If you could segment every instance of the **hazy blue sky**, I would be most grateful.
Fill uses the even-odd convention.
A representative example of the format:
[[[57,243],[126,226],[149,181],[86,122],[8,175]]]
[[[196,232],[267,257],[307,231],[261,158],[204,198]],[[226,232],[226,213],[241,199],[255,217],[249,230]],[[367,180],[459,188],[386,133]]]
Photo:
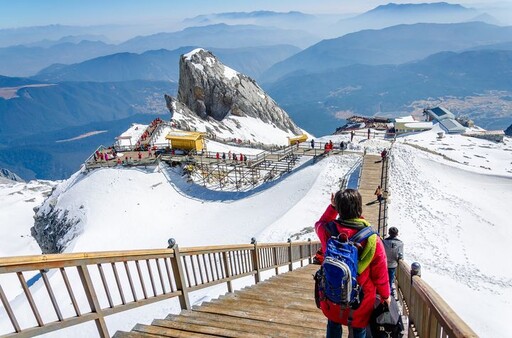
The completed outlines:
[[[30,0],[0,0],[0,28],[8,28],[39,25],[58,24],[73,25],[122,24],[135,24],[174,19],[182,19],[200,14],[204,14],[235,11],[271,10],[276,11],[289,11],[293,10],[316,14],[321,13],[354,13],[361,12],[392,1],[364,0]],[[480,4],[472,0],[460,0],[452,3],[459,3],[471,7],[479,7],[483,3],[489,5],[492,1],[479,0]],[[416,3],[427,2],[424,0],[399,0],[391,2],[400,3]],[[512,0],[506,0],[501,2],[512,2]]]

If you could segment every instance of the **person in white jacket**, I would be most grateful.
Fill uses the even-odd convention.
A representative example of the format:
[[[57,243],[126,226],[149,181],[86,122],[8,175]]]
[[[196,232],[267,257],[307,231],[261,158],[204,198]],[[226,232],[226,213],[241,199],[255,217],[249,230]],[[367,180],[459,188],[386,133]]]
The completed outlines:
[[[395,296],[393,284],[395,278],[396,270],[399,260],[403,259],[403,242],[397,238],[398,234],[398,229],[395,227],[390,227],[388,231],[389,236],[383,241],[386,253],[387,259],[388,271],[390,287],[390,291],[393,296]]]

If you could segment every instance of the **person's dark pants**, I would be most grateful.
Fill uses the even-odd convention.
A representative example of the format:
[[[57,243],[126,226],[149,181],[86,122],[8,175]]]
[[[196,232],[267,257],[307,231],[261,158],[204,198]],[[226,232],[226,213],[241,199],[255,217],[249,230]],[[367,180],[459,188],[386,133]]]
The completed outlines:
[[[396,271],[396,267],[394,268],[388,268],[388,272],[390,287],[390,292],[392,296],[396,296],[395,295],[393,287],[393,283],[395,278]]]
[[[341,338],[342,336],[342,325],[338,323],[328,320],[327,326],[326,337],[327,338]],[[353,333],[352,337],[355,338],[366,338],[366,329],[364,328],[352,328]]]

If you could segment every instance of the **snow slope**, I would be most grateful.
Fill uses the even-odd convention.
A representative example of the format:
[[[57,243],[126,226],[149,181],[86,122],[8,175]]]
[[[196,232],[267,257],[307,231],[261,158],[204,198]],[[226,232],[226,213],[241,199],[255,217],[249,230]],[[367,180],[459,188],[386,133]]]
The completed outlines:
[[[512,284],[512,268],[503,262],[507,247],[500,239],[508,239],[511,235],[508,206],[512,200],[512,142],[508,138],[503,145],[457,135],[438,140],[434,131],[398,138],[391,153],[389,223],[400,228],[400,236],[405,243],[405,259],[409,262],[417,261],[422,264],[423,276],[481,337],[511,337],[506,324],[511,314]],[[165,247],[168,237],[174,237],[180,246],[240,243],[249,243],[252,236],[260,242],[285,241],[315,223],[329,201],[330,193],[336,190],[340,179],[358,156],[332,156],[313,165],[305,158],[294,172],[278,180],[246,192],[215,192],[184,181],[177,170],[163,166],[150,169],[99,169],[84,175],[79,173],[57,189],[60,194],[52,201],[60,208],[69,210],[70,214],[81,219],[80,234],[66,250],[71,252]],[[152,318],[163,318],[167,313],[180,311],[177,302],[164,302],[107,318],[111,334],[119,329],[128,330],[137,322],[150,322]],[[367,140],[356,137],[350,148],[354,150],[377,152],[390,143],[380,140]],[[86,325],[47,335],[53,337],[86,337],[95,335],[94,325]],[[226,291],[225,285],[192,293],[192,303],[197,304]],[[315,139],[319,141],[331,140],[336,144],[347,138],[343,134]],[[33,287],[36,297],[45,297],[37,282]],[[0,333],[8,326],[4,315],[0,315]],[[231,150],[228,146],[211,143],[219,151]],[[316,238],[310,232],[298,239]],[[2,215],[6,209],[3,198],[0,208]]]
[[[0,257],[5,256],[14,256],[36,254],[40,254],[41,251],[37,243],[31,235],[30,230],[33,224],[33,207],[38,207],[51,192],[53,187],[57,185],[57,182],[47,181],[31,181],[27,183],[8,180],[0,180],[0,238]]]
[[[165,166],[149,170],[127,169],[106,169],[96,170],[86,175],[79,174],[71,185],[67,185],[53,202],[60,208],[71,211],[69,215],[81,218],[81,233],[66,251],[72,252],[166,247],[167,239],[173,236],[180,246],[188,246],[239,243],[250,243],[251,237],[256,237],[261,243],[272,240],[283,241],[305,227],[312,226],[318,216],[318,209],[322,210],[329,199],[330,192],[336,190],[338,182],[332,178],[342,176],[345,170],[358,158],[354,155],[345,157],[331,157],[313,166],[306,158],[297,171],[272,183],[268,183],[251,192],[214,192],[184,181],[176,170]],[[163,317],[170,312],[179,313],[179,307],[174,300],[108,319],[111,334],[120,329],[129,330],[138,322],[150,322],[152,318]],[[95,334],[94,326],[72,328],[48,335],[60,337],[70,336],[89,337]],[[193,293],[192,303],[197,303],[226,292],[225,285],[210,290]],[[26,325],[31,324],[30,311],[18,298],[15,304],[21,316],[20,322]],[[32,289],[37,302],[48,296],[38,281]],[[0,332],[9,328],[5,317],[0,316]],[[57,275],[56,279],[56,290],[62,284]],[[305,216],[300,206],[310,210]],[[311,191],[317,192],[314,201]],[[247,210],[257,211],[248,214]]]
[[[1,179],[0,182],[0,257],[11,256],[34,255],[41,254],[41,250],[38,244],[32,236],[30,229],[33,224],[34,207],[38,207],[51,192],[53,187],[57,186],[57,182],[45,181],[16,182],[11,180]],[[12,290],[16,290],[12,296],[7,298],[13,299],[16,295],[16,292],[20,292],[19,281],[15,275],[0,275],[0,283],[4,289]]]
[[[399,139],[393,149],[391,157],[390,182],[392,197],[389,214],[389,224],[398,227],[405,245],[405,260],[411,263],[417,260],[422,266],[423,277],[481,337],[512,337],[506,323],[512,315],[512,266],[509,262],[510,249],[507,244],[512,237],[510,210],[512,199],[512,140],[508,137],[503,144],[456,135],[448,135],[443,139],[437,140],[435,130]],[[416,146],[428,148],[430,152],[419,151]]]

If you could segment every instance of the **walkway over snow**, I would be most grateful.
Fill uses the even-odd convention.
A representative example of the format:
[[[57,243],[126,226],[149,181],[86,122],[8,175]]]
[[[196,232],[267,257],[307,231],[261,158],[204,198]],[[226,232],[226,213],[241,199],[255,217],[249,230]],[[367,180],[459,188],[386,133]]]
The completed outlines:
[[[365,155],[363,161],[359,186],[359,191],[362,197],[363,207],[363,215],[367,221],[371,223],[375,230],[377,230],[379,215],[379,203],[376,196],[374,194],[377,186],[381,185],[382,167],[382,160],[380,155]]]
[[[314,287],[313,275],[320,266],[311,264],[287,273],[278,275],[260,283],[221,297],[217,300],[203,303],[192,310],[184,310],[178,315],[169,315],[164,319],[156,319],[149,325],[137,324],[131,332],[118,332],[113,336],[117,338],[146,337],[206,337],[211,336],[234,337],[325,337],[326,319],[320,310],[316,307],[313,293]],[[348,336],[345,328],[344,337]]]

